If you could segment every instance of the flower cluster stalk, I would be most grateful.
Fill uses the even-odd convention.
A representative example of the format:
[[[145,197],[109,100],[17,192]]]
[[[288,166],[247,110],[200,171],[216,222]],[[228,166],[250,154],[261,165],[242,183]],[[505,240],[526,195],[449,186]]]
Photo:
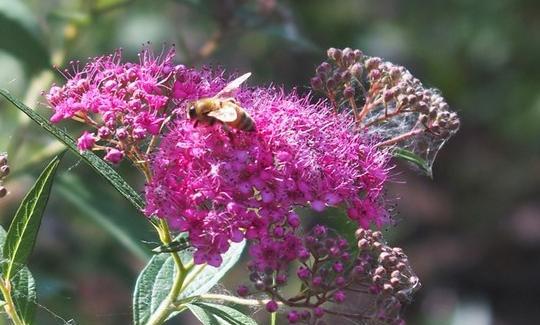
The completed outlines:
[[[11,291],[11,284],[9,279],[2,279],[0,282],[0,290],[3,296],[4,304],[4,309],[6,313],[13,323],[15,325],[25,325],[25,322],[21,319],[16,310],[14,302],[12,298]]]

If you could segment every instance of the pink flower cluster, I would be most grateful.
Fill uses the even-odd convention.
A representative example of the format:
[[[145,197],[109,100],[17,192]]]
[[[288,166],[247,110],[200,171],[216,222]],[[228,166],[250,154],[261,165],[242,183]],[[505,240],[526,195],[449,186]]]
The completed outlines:
[[[112,163],[120,162],[125,154],[130,155],[145,138],[159,134],[170,99],[170,85],[175,73],[183,66],[173,66],[174,51],[170,51],[157,58],[147,49],[140,52],[140,63],[123,63],[120,49],[111,55],[94,58],[79,71],[78,64],[73,64],[74,72],[64,71],[68,80],[64,86],[53,86],[45,96],[54,111],[51,121],[55,123],[68,118],[76,119],[94,128],[91,132],[85,131],[78,140],[78,146],[81,151],[95,149],[106,150],[105,159]],[[96,146],[97,141],[102,141],[103,146]]]
[[[258,128],[255,133],[223,128],[220,124],[194,127],[193,122],[186,118],[187,103],[201,98],[213,96],[225,87],[229,78],[207,69],[196,70],[173,64],[174,50],[156,57],[146,48],[141,52],[139,63],[122,62],[120,52],[92,59],[80,72],[77,67],[64,86],[53,86],[46,96],[54,112],[51,121],[56,122],[70,118],[81,121],[92,128],[83,132],[77,142],[80,150],[105,150],[105,160],[116,164],[126,156],[143,171],[149,181],[146,187],[146,215],[167,219],[174,229],[189,232],[190,243],[196,248],[195,263],[221,264],[221,254],[227,251],[231,241],[253,240],[250,251],[260,269],[279,270],[302,254],[303,244],[296,233],[301,221],[292,209],[307,205],[320,212],[329,206],[344,206],[349,217],[364,227],[385,222],[388,216],[380,195],[388,174],[388,153],[379,150],[357,130],[353,119],[345,114],[337,114],[324,102],[313,103],[311,97],[287,94],[276,88],[240,89],[234,96],[240,105],[248,111]],[[148,140],[150,136],[161,136],[159,147],[154,151]]]
[[[299,206],[310,206],[318,212],[329,206],[345,206],[350,218],[365,226],[383,223],[388,218],[381,202],[381,191],[388,174],[388,155],[375,149],[373,145],[354,130],[354,121],[348,115],[334,114],[324,102],[313,103],[309,97],[303,97],[272,88],[241,89],[235,96],[241,106],[247,110],[257,125],[257,133],[225,129],[220,125],[194,127],[192,121],[182,118],[183,114],[170,126],[152,160],[153,179],[146,187],[146,214],[166,218],[173,228],[188,232],[191,244],[196,248],[195,263],[221,264],[221,256],[229,247],[229,241],[237,242],[245,238],[252,241],[250,251],[255,265],[262,270],[281,270],[305,251],[295,231],[300,225],[299,217],[292,210]],[[198,98],[189,82],[184,86],[178,84],[175,88],[176,102]]]

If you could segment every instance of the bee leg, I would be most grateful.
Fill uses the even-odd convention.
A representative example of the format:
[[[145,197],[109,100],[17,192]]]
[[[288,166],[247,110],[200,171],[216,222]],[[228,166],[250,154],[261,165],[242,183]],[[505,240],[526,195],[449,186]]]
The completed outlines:
[[[198,125],[199,121],[197,120],[195,120],[194,124],[193,122],[193,126],[195,129]]]

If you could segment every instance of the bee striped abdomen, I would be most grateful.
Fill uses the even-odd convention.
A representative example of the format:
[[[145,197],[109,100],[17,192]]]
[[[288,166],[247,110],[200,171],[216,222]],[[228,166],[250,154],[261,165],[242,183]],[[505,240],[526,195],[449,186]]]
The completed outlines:
[[[238,116],[237,120],[229,124],[231,127],[239,129],[245,131],[255,131],[255,124],[253,120],[248,114],[245,110],[238,106],[235,106]]]

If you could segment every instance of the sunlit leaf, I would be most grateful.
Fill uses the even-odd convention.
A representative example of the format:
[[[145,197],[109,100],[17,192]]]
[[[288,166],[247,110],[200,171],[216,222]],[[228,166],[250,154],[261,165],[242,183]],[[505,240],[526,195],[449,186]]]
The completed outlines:
[[[61,159],[62,154],[54,158],[44,170],[23,200],[16,213],[12,221],[6,236],[5,244],[3,248],[3,256],[7,261],[3,266],[3,275],[5,279],[10,279],[25,265],[33,249],[44,211],[46,207],[56,171]]]

